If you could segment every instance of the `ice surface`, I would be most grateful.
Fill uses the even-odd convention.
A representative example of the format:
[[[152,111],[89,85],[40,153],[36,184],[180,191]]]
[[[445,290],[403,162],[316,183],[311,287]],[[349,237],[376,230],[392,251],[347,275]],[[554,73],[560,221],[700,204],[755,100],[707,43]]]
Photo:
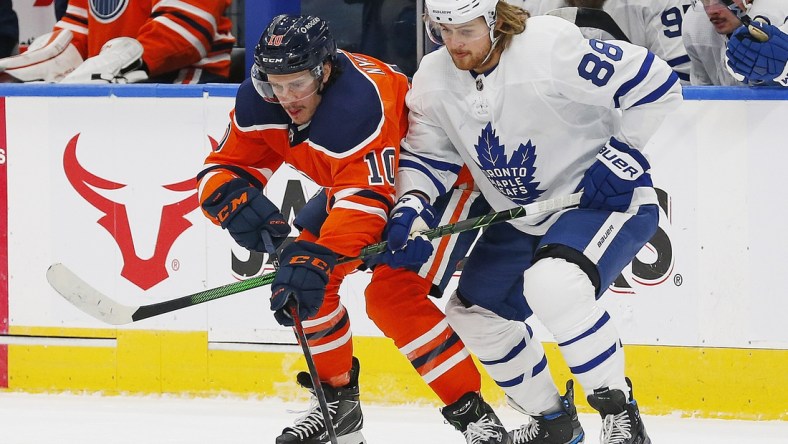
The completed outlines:
[[[274,399],[246,399],[231,397],[193,398],[162,396],[113,396],[66,394],[32,394],[0,391],[0,444],[209,444],[244,444],[251,443],[272,444],[282,429],[301,414],[287,411],[306,409],[307,403],[284,402]],[[654,444],[778,444],[788,444],[788,421],[772,421],[760,422],[680,418],[665,416],[645,416],[644,421]],[[396,406],[364,405],[365,419],[364,433],[369,444],[464,443],[463,437],[446,423],[436,408],[429,406]],[[586,430],[588,444],[596,444],[601,421],[595,414],[581,414],[581,420]],[[498,412],[507,428],[516,428],[523,420],[523,416],[507,407],[499,407]]]

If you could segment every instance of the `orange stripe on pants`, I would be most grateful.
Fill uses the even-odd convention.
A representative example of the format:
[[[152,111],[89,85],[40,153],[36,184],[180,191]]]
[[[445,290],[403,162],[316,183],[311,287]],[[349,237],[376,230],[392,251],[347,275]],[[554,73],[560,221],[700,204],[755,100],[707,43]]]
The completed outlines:
[[[365,291],[366,309],[370,318],[385,335],[393,340],[399,349],[421,337],[446,319],[444,313],[426,296],[432,284],[414,272],[403,269],[393,269],[385,265],[380,265],[375,268],[371,282]],[[428,384],[446,405],[456,401],[467,392],[479,392],[481,383],[480,375],[469,355],[454,365],[450,369]],[[451,347],[435,359],[440,363],[457,351],[457,347]]]

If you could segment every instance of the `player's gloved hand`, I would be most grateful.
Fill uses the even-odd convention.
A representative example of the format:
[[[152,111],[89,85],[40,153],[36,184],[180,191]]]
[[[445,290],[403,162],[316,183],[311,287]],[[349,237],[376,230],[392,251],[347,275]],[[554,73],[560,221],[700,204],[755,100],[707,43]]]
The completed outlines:
[[[326,247],[310,242],[301,240],[293,242],[283,249],[279,257],[280,267],[277,271],[272,284],[272,294],[270,302],[270,306],[278,323],[284,326],[294,326],[293,320],[289,312],[288,302],[292,297],[297,304],[299,318],[303,320],[312,317],[317,313],[323,302],[326,286],[329,280],[329,274],[336,264],[337,258],[336,254]]]
[[[599,150],[596,156],[597,160],[589,167],[581,181],[583,192],[580,199],[579,208],[585,208],[624,212],[629,208],[633,197],[634,190],[639,187],[653,187],[649,171],[650,165],[642,153],[611,137],[609,142]]]
[[[71,43],[74,34],[69,30],[57,30],[36,38],[25,53],[14,56],[0,59],[0,71],[11,78],[21,82],[57,82],[83,62],[82,57],[77,49]]]
[[[63,83],[132,83],[139,82],[149,79],[142,59],[143,47],[136,39],[128,37],[119,37],[107,41],[102,47],[99,54],[86,60],[60,82]]]
[[[418,233],[434,227],[437,222],[435,209],[423,198],[417,194],[405,194],[398,201],[392,210],[384,232],[388,248],[392,255],[385,254],[382,259],[395,268],[408,265],[413,266],[419,266],[428,260],[433,251],[431,243],[425,239],[418,240]]]
[[[788,86],[788,41],[788,35],[775,26],[753,20],[752,25],[762,30],[768,37],[767,41],[761,42],[752,37],[747,27],[739,27],[732,35],[728,42],[726,53],[727,67],[735,76],[739,75],[749,82],[767,82],[776,81],[784,86]]]
[[[418,236],[408,240],[404,248],[399,250],[394,251],[388,250],[378,256],[374,261],[376,263],[383,263],[387,264],[392,268],[405,268],[418,269],[429,259],[433,252],[434,248],[431,242],[422,236]]]
[[[222,227],[227,230],[238,244],[252,251],[267,252],[260,232],[266,231],[271,235],[274,245],[278,248],[284,241],[292,230],[277,207],[255,187],[245,180],[240,178],[235,178],[222,185],[202,203],[202,207],[205,212],[216,220]]]

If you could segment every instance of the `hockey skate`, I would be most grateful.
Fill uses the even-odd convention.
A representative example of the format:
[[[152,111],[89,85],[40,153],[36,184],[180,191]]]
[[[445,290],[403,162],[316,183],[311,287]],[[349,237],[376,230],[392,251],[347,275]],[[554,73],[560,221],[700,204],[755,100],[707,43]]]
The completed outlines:
[[[600,435],[600,444],[652,444],[646,432],[640,416],[638,407],[634,397],[631,402],[626,402],[626,395],[620,390],[611,390],[606,388],[596,390],[587,398],[590,405],[599,412],[603,419],[602,429]],[[626,377],[627,384],[632,394],[631,381]]]
[[[489,405],[475,392],[468,392],[457,401],[441,409],[441,412],[446,419],[448,423],[464,434],[467,444],[511,444],[511,440],[502,424]]]
[[[566,393],[562,398],[562,411],[542,416],[533,416],[530,422],[511,432],[512,444],[576,444],[584,442],[585,435],[578,418],[574,399],[573,380],[569,379],[566,384]],[[523,411],[513,401],[509,400],[514,408]]]
[[[363,415],[360,407],[358,378],[359,374],[359,362],[354,356],[350,376],[350,381],[346,386],[335,388],[325,384],[321,385],[326,397],[327,404],[339,444],[365,444],[366,442],[361,432],[363,425]],[[309,373],[301,371],[297,376],[297,382],[312,393],[312,403],[305,415],[297,419],[293,426],[285,428],[280,436],[276,438],[275,444],[326,444],[330,442],[319,404],[317,400]]]

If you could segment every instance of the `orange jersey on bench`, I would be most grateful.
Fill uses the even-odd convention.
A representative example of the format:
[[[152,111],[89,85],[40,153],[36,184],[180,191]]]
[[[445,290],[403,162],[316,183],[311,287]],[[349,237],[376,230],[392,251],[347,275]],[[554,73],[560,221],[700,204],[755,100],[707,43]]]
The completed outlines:
[[[84,59],[97,55],[106,42],[117,37],[129,37],[137,39],[144,48],[143,59],[153,77],[187,68],[200,69],[224,77],[229,76],[230,64],[230,53],[235,42],[231,32],[232,23],[224,14],[232,0],[180,0],[176,2],[161,0],[70,0],[66,13],[56,25],[55,29],[69,29],[75,34],[71,44],[77,48]]]

